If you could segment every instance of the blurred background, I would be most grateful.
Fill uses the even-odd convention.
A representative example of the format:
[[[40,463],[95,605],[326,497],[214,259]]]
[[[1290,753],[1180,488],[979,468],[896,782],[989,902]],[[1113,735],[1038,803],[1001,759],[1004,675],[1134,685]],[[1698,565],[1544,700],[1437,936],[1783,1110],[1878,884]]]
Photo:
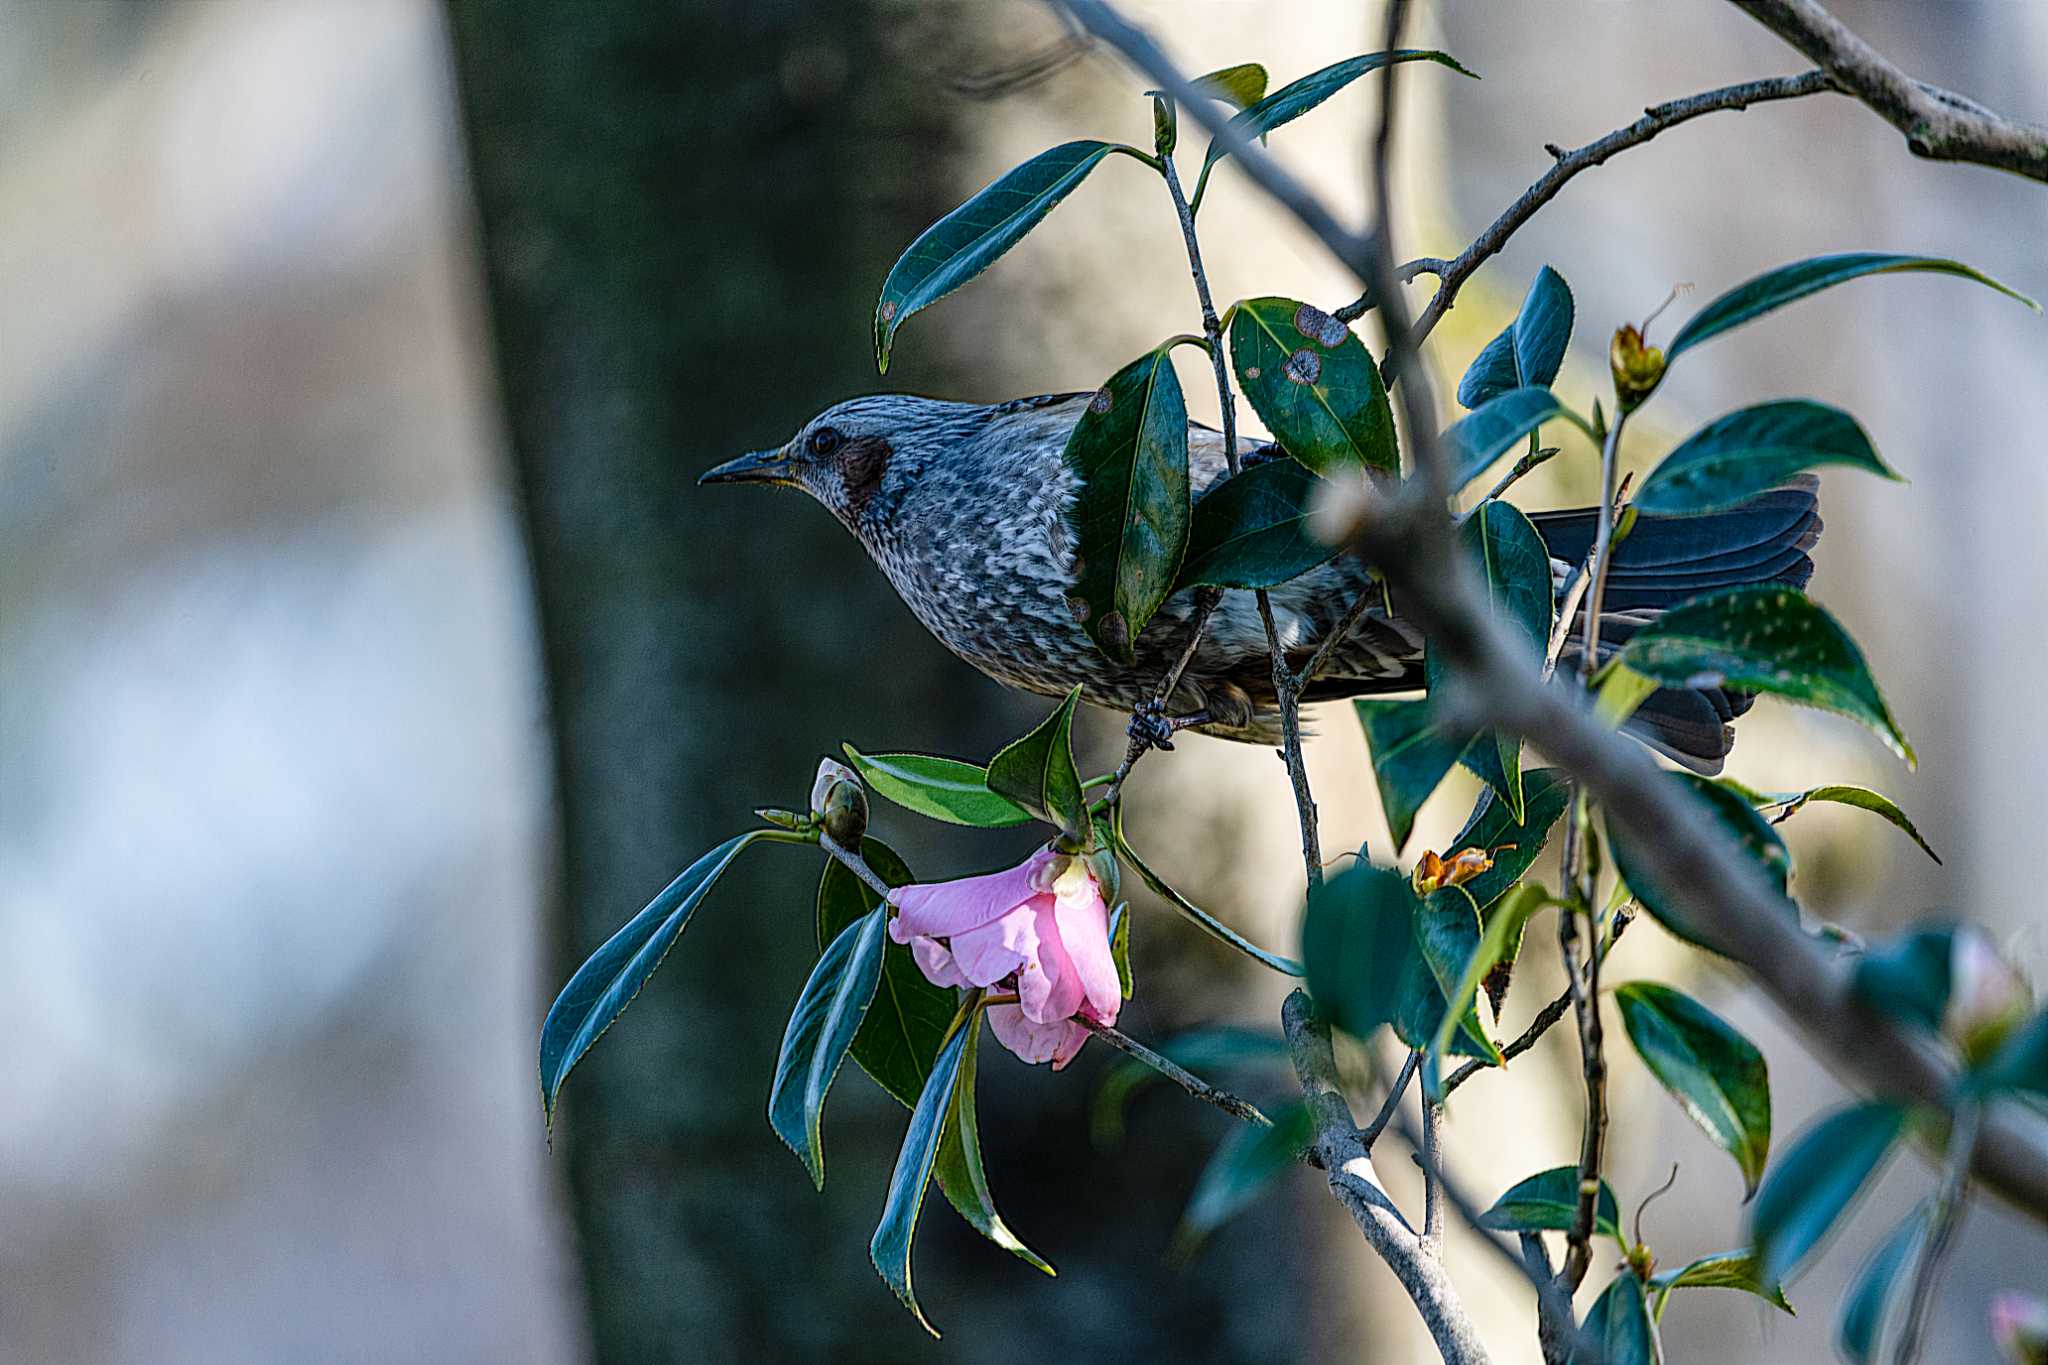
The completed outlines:
[[[828,1122],[833,1180],[820,1197],[761,1118],[783,1020],[809,966],[815,859],[773,849],[738,865],[649,990],[571,1082],[551,1155],[534,1096],[533,1041],[546,1004],[576,962],[756,803],[800,803],[817,758],[842,742],[983,757],[1044,709],[985,681],[931,643],[844,533],[807,501],[691,485],[698,471],[878,382],[867,329],[879,278],[920,228],[1014,162],[1071,136],[1147,137],[1143,83],[1100,54],[1019,89],[996,79],[1062,39],[1057,20],[1028,0],[184,0],[3,0],[0,24],[0,989],[12,1024],[0,1141],[0,1362],[1032,1360],[1080,1355],[1234,1361],[1431,1358],[1408,1305],[1311,1172],[1290,1177],[1181,1264],[1166,1256],[1182,1204],[1226,1120],[1169,1090],[1139,1099],[1121,1147],[1090,1140],[1099,1047],[1059,1077],[987,1054],[980,1094],[990,1179],[1009,1222],[1062,1270],[1045,1281],[936,1210],[918,1240],[918,1289],[946,1338],[930,1343],[865,1264],[903,1112],[861,1077],[841,1083]],[[1669,384],[1627,453],[1642,468],[1694,425],[1755,396],[1813,395],[1855,410],[1910,486],[1831,478],[1815,591],[1861,639],[1923,761],[1911,774],[1848,723],[1763,703],[1745,722],[1730,772],[1762,787],[1867,781],[1899,797],[1947,862],[1938,869],[1880,821],[1814,808],[1786,826],[1809,908],[1864,933],[1939,907],[1979,921],[2047,980],[2037,885],[2012,870],[2048,800],[2048,738],[2023,716],[2047,668],[2048,486],[2040,461],[2044,324],[1988,290],[1911,276],[1832,292],[1703,352]],[[1548,262],[1575,288],[1580,332],[1565,390],[1593,393],[1607,333],[1690,281],[1706,296],[1782,260],[1855,247],[1956,255],[2038,296],[2048,287],[2048,192],[1993,172],[1920,163],[1867,111],[1833,97],[1702,119],[1575,181],[1464,294],[1431,348],[1453,378]],[[1425,8],[1426,34],[1486,78],[1411,67],[1400,178],[1403,254],[1452,254],[1548,164],[1542,143],[1583,144],[1658,101],[1801,64],[1734,7],[1553,3]],[[1085,387],[1196,316],[1168,204],[1133,164],[1111,162],[987,277],[905,329],[889,384],[974,401]],[[1292,950],[1301,886],[1283,771],[1268,753],[1191,737],[1133,781],[1133,837],[1181,887],[1267,945]],[[1740,1179],[1630,1058],[1618,1059],[1612,1173],[1626,1209],[1682,1165],[1644,1230],[1669,1264],[1738,1243]],[[2048,7],[1856,2],[1837,12],[1915,73],[2037,121],[2048,70]],[[1739,1294],[1681,1297],[1663,1323],[1673,1361],[1823,1360],[1841,1289],[1866,1247],[1930,1182],[1911,1160],[1898,1165],[1780,1316]],[[1482,1198],[1574,1152],[1573,1058],[1561,1031],[1512,1070],[1459,1093],[1451,1158]],[[1131,2],[1189,71],[1258,59],[1281,81],[1374,45],[1378,16],[1315,3]],[[1269,1027],[1283,990],[1141,902],[1129,1032],[1154,1041],[1205,1021]],[[1281,292],[1333,304],[1355,292],[1311,243],[1226,167],[1203,222],[1219,297]],[[1618,971],[1678,980],[1750,1031],[1771,1058],[1780,1141],[1844,1092],[1743,982],[1645,928],[1623,944]],[[1989,1294],[2048,1285],[2048,1235],[1980,1203],[1940,1297],[1929,1360],[1982,1359]],[[1366,83],[1275,138],[1275,151],[1356,220],[1374,93]],[[1387,844],[1354,718],[1328,707],[1310,751],[1328,850]],[[876,828],[930,878],[994,865],[1029,835],[954,831],[879,809]],[[1474,1246],[1449,1249],[1503,1361],[1535,1359],[1528,1301]],[[1577,448],[1525,484],[1530,506],[1589,501],[1593,461]],[[1454,781],[1429,806],[1409,851],[1442,845],[1476,795]],[[1092,718],[1085,753],[1113,762],[1120,723]],[[1391,1146],[1379,1165],[1398,1197],[1415,1183]],[[1512,1028],[1556,985],[1519,987]]]

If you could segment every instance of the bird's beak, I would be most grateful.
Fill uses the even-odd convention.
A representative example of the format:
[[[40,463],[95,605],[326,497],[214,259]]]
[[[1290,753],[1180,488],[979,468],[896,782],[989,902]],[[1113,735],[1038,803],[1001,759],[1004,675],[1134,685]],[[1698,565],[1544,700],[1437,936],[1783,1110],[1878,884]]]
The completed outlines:
[[[795,487],[796,481],[791,474],[791,460],[786,447],[747,453],[708,470],[697,480],[700,485],[727,483],[759,483]]]

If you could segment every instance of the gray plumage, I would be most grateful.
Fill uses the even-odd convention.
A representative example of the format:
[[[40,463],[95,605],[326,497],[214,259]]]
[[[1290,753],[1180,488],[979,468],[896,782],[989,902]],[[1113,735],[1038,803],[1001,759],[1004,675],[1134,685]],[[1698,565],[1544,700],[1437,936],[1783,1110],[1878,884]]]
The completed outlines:
[[[1092,704],[1130,712],[1148,700],[1182,648],[1195,605],[1192,591],[1170,597],[1139,637],[1135,662],[1122,667],[1098,651],[1068,607],[1074,549],[1067,518],[1079,484],[1061,454],[1090,394],[1064,394],[984,406],[897,395],[854,398],[822,412],[779,449],[743,456],[705,474],[703,482],[764,482],[800,488],[826,507],[859,539],[909,608],[945,647],[998,682],[1048,696],[1062,696],[1078,682]],[[1616,556],[1604,626],[1623,637],[1667,603],[1659,597],[1699,576],[1734,581],[1803,581],[1811,565],[1803,553],[1819,532],[1810,485],[1764,496],[1792,501],[1753,517],[1754,503],[1718,517],[1682,519],[1692,539],[1675,552],[1646,517]],[[1226,591],[1168,709],[1171,714],[1208,713],[1204,732],[1270,744],[1279,732],[1265,633],[1250,591]],[[1309,699],[1416,689],[1422,682],[1423,636],[1378,602],[1333,652]],[[1280,642],[1295,666],[1307,658],[1371,582],[1366,567],[1345,555],[1270,592]],[[1662,748],[1698,767],[1715,767],[1728,746],[1726,723],[1747,701],[1709,691],[1659,694],[1644,711]],[[1228,475],[1219,432],[1190,426],[1190,483],[1196,501]],[[1560,579],[1584,552],[1559,548],[1589,524],[1584,513],[1537,514]],[[1260,458],[1260,442],[1240,441],[1241,458]]]

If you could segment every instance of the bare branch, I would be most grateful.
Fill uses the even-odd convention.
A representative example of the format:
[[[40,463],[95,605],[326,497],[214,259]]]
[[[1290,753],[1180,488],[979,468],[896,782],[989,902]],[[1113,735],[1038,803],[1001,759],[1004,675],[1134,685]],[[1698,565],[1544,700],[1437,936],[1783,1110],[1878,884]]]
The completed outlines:
[[[1240,1120],[1258,1126],[1273,1127],[1271,1119],[1249,1102],[1234,1094],[1208,1083],[1164,1056],[1113,1027],[1077,1015],[1075,1020],[1112,1047],[1144,1063],[1178,1085],[1190,1095],[1214,1106]]]
[[[1908,147],[1917,156],[1932,160],[1980,164],[2048,183],[2048,127],[2012,120],[1964,96],[1912,78],[1813,0],[1739,0],[1738,7],[1824,69],[1836,84],[1904,134]]]
[[[1393,1117],[1406,1090],[1419,1069],[1421,1053],[1411,1049],[1373,1120],[1360,1131],[1361,1140],[1368,1148],[1372,1147]]]

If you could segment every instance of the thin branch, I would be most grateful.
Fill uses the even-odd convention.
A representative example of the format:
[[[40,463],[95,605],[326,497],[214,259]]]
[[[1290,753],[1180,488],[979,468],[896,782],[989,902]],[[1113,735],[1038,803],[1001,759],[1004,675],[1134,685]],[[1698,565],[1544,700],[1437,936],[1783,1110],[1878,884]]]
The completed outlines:
[[[1616,414],[1603,443],[1601,462],[1602,497],[1599,506],[1595,541],[1588,561],[1590,586],[1585,600],[1581,647],[1580,676],[1583,684],[1589,685],[1597,664],[1597,657],[1606,585],[1610,570],[1610,554],[1616,516],[1618,450],[1630,411],[1623,406]]]
[[[1441,1133],[1443,1110],[1441,1103],[1424,1099],[1422,1106],[1422,1127],[1421,1142],[1417,1152],[1424,1178],[1424,1218],[1423,1237],[1425,1248],[1440,1259],[1442,1247],[1442,1220],[1444,1196],[1444,1181]]]
[[[1570,1009],[1573,996],[1572,988],[1568,987],[1540,1011],[1522,1035],[1501,1049],[1504,1061],[1510,1061],[1529,1051]],[[1442,1094],[1447,1098],[1454,1090],[1480,1071],[1494,1069],[1485,1061],[1474,1059],[1466,1062],[1448,1076],[1442,1084]]]
[[[1376,581],[1363,588],[1337,622],[1326,632],[1322,641],[1303,667],[1294,674],[1293,680],[1297,689],[1304,688],[1320,675],[1330,656],[1368,611],[1373,603],[1383,597],[1383,588]]]
[[[1437,257],[1419,257],[1396,268],[1395,276],[1403,284],[1407,284],[1424,273],[1442,278],[1452,265],[1450,260]],[[1334,310],[1334,314],[1340,321],[1354,322],[1372,308],[1372,296],[1368,293]]]
[[[874,872],[859,854],[842,847],[827,834],[819,831],[818,844],[827,854],[845,866],[872,890],[886,901],[894,889]]]
[[[1562,452],[1558,447],[1543,447],[1525,454],[1512,466],[1488,492],[1481,503],[1499,498],[1516,482],[1541,465]]]
[[[1575,176],[1682,123],[1713,112],[1745,109],[1752,105],[1837,90],[1836,80],[1823,71],[1811,71],[1798,75],[1745,82],[1654,106],[1631,124],[1574,150],[1556,150],[1554,164],[1439,274],[1440,282],[1409,338],[1410,349],[1417,349],[1455,302],[1458,292],[1480,266],[1504,248],[1511,236],[1553,198]],[[1374,292],[1370,290],[1337,314],[1363,312]]]
[[[1373,1146],[1394,1115],[1406,1090],[1419,1069],[1422,1053],[1411,1049],[1373,1120],[1360,1131],[1361,1142],[1369,1149]]]
[[[1920,1353],[1926,1317],[1946,1257],[1967,1205],[1969,1168],[1980,1128],[1981,1104],[1967,1100],[1958,1107],[1951,1128],[1943,1174],[1929,1213],[1908,1302],[1908,1309],[1895,1350],[1893,1365],[1912,1365]]]
[[[1144,1063],[1178,1085],[1189,1094],[1245,1122],[1268,1128],[1273,1126],[1271,1119],[1255,1106],[1233,1093],[1208,1083],[1164,1056],[1113,1027],[1077,1015],[1075,1020],[1112,1047]]]
[[[1902,132],[1913,155],[1932,160],[1980,164],[2048,183],[2048,127],[2012,120],[1960,94],[1913,79],[1813,0],[1740,0],[1738,7],[1823,68],[1835,84]]]
[[[1444,1360],[1451,1365],[1482,1365],[1490,1358],[1441,1261],[1425,1253],[1420,1237],[1388,1197],[1375,1170],[1372,1157],[1340,1089],[1328,1025],[1317,1018],[1307,995],[1296,989],[1282,1006],[1283,1028],[1313,1126],[1313,1145],[1333,1193],[1353,1218],[1368,1243],[1393,1272],[1414,1303]]]

